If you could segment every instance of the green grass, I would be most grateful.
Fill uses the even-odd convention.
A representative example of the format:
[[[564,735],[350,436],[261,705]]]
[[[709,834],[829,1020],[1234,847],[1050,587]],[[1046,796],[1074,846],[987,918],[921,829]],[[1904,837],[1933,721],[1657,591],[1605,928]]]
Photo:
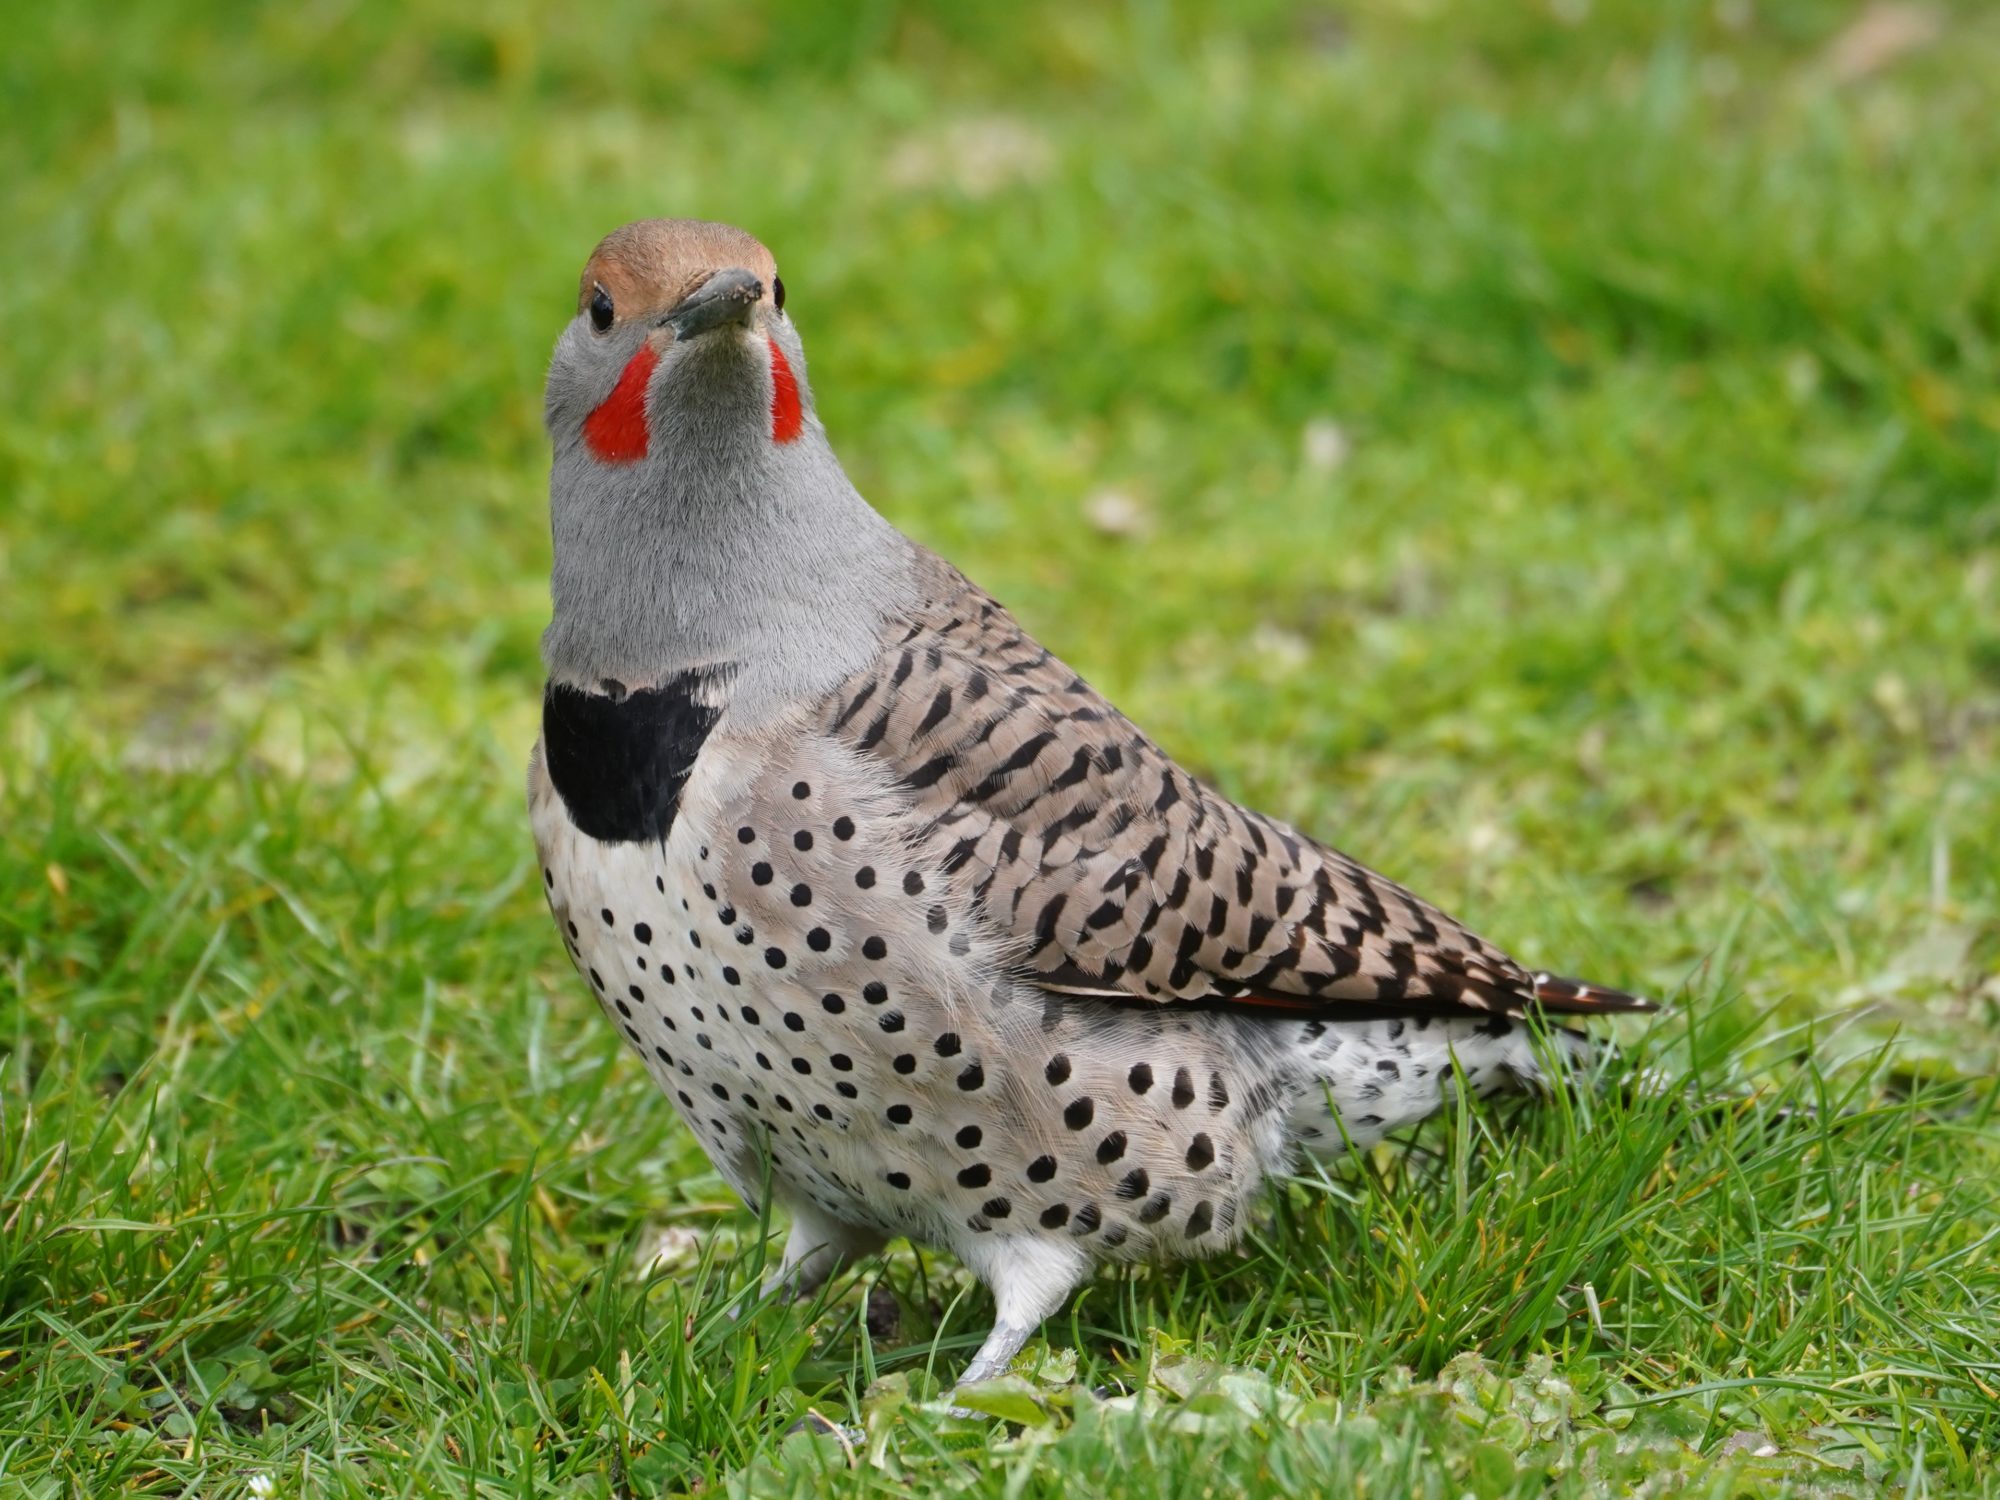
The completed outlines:
[[[1915,47],[1868,56],[1861,6],[1812,0],[1031,6],[647,6],[78,4],[11,17],[0,66],[0,1303],[0,1500],[78,1495],[617,1495],[686,1490],[1165,1494],[2000,1493],[2000,857],[2000,136],[1991,123],[2000,13],[1940,3]],[[1389,869],[1524,958],[1672,998],[1670,1018],[1621,1032],[1627,1064],[1752,1104],[1699,1109],[1678,1090],[1454,1114],[1404,1149],[1280,1192],[1243,1257],[1103,1278],[1049,1325],[1033,1383],[993,1397],[1020,1427],[954,1425],[927,1403],[975,1345],[990,1307],[950,1261],[898,1248],[809,1307],[750,1309],[764,1242],[575,986],[535,890],[519,778],[535,724],[547,566],[539,376],[584,254],[607,227],[652,212],[742,221],[775,248],[829,427],[864,494],[970,571],[1205,776]],[[867,1429],[858,1446],[787,1431],[807,1407]],[[1129,496],[1143,524],[1112,535],[1085,519],[1104,492]]]

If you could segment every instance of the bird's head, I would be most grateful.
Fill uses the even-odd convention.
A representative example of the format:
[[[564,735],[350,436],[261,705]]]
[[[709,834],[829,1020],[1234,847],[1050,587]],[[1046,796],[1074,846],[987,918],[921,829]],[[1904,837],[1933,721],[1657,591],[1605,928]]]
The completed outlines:
[[[638,687],[686,670],[730,672],[733,714],[755,716],[827,689],[868,657],[885,610],[895,609],[911,575],[911,546],[853,490],[815,414],[803,355],[771,252],[739,228],[691,220],[653,219],[618,228],[597,246],[580,277],[575,313],[556,341],[544,414],[554,450],[550,478],[553,618],[543,648],[553,678],[586,686],[608,680]]]
[[[544,414],[557,453],[612,467],[633,465],[679,444],[736,450],[794,443],[804,430],[811,409],[800,343],[785,313],[785,292],[771,253],[753,237],[731,226],[694,220],[654,219],[631,223],[609,234],[594,250],[580,278],[575,314],[556,342]]]

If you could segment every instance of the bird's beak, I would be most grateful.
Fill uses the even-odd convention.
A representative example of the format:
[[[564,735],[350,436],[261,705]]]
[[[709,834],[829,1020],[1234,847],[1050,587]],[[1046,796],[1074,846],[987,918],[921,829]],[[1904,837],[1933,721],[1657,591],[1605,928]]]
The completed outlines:
[[[685,341],[725,325],[748,326],[753,306],[764,296],[764,285],[756,275],[745,269],[728,269],[717,272],[660,319],[659,326],[671,327],[678,341]]]

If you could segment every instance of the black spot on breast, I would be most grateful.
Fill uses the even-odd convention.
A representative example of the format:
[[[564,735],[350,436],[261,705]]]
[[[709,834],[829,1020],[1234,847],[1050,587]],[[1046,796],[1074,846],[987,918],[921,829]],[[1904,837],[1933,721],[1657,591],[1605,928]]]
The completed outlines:
[[[1052,1179],[1057,1169],[1057,1163],[1053,1156],[1044,1155],[1035,1159],[1026,1170],[1026,1176],[1031,1182],[1043,1183]]]
[[[672,829],[681,795],[702,746],[720,716],[720,709],[699,700],[717,679],[715,672],[684,672],[656,687],[630,692],[619,698],[550,682],[545,689],[543,723],[544,754],[549,775],[573,823],[590,838],[612,843],[664,840]]]

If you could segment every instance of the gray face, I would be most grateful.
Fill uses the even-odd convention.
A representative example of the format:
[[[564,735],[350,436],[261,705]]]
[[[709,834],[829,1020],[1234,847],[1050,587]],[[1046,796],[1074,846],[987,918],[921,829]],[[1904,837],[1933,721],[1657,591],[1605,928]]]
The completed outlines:
[[[803,349],[778,297],[776,265],[757,241],[725,226],[655,219],[618,230],[600,245],[581,277],[576,315],[557,339],[544,409],[554,451],[551,481],[554,617],[543,646],[552,677],[587,688],[608,680],[641,687],[691,667],[727,669],[735,718],[753,722],[832,684],[862,661],[884,611],[899,604],[909,546],[853,492],[814,415]]]
[[[593,331],[586,315],[578,315],[564,328],[555,346],[545,395],[544,424],[557,449],[582,441],[582,427],[588,416],[610,397],[622,372],[647,341],[651,328],[638,322],[615,326],[602,335]]]

